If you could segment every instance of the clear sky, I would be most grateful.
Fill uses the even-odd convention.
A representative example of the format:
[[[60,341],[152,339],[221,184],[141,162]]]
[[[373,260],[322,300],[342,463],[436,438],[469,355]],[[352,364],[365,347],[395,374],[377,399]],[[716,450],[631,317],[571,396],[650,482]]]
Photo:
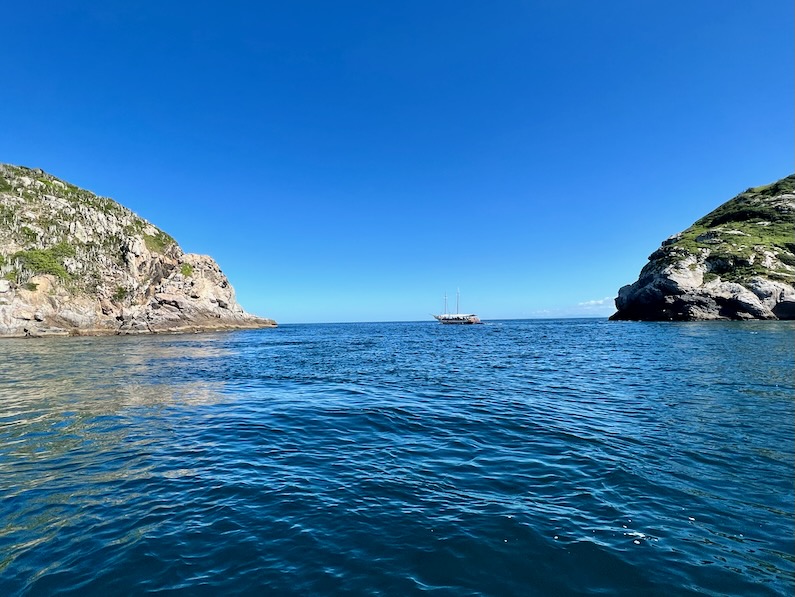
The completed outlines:
[[[793,172],[793,1],[748,0],[306,1],[47,1],[8,2],[2,9],[0,161],[42,169],[123,204],[173,235],[186,251],[213,255],[228,275],[245,309],[281,322],[422,320],[441,310],[443,294],[461,290],[461,308],[484,319],[608,315],[619,286],[631,283],[659,243],[745,188],[767,183]]]

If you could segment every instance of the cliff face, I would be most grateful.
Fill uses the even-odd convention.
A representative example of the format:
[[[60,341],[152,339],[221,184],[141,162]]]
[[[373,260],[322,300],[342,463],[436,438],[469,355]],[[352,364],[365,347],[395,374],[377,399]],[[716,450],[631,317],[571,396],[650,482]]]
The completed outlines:
[[[276,323],[246,313],[236,301],[233,288],[214,260],[207,256],[184,253],[173,238],[111,199],[100,197],[38,170],[0,164],[0,336],[8,336],[168,332],[267,327]]]
[[[664,241],[659,249],[652,254],[636,282],[620,289],[615,302],[618,310],[610,319],[629,320],[692,320],[795,319],[795,194],[795,174],[772,184],[750,189],[725,203],[684,231]]]

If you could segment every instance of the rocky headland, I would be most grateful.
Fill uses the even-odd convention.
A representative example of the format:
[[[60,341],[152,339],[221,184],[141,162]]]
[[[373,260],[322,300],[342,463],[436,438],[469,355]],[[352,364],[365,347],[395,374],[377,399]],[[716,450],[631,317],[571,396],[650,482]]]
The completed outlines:
[[[684,321],[702,320],[795,319],[795,174],[769,185],[748,189],[697,221],[686,230],[667,239],[650,257],[635,283],[621,288],[615,301],[617,312],[610,318],[614,320]]]
[[[72,185],[40,170],[0,164],[0,335],[13,337],[63,335],[129,334],[245,329],[275,326],[275,321],[248,314],[236,301],[234,290],[216,262],[209,256],[184,253],[172,237],[116,202]]]

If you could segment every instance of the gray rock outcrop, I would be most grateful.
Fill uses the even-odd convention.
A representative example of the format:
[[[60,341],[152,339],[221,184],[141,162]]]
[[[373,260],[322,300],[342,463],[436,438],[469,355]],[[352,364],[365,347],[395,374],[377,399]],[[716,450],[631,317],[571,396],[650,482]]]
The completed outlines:
[[[795,174],[770,185],[750,189],[725,203],[684,231],[664,241],[661,247],[651,255],[635,283],[621,288],[615,301],[617,312],[610,318],[616,320],[671,320],[678,321],[703,320],[795,319],[795,194]]]
[[[0,164],[0,336],[27,336],[155,333],[274,327],[276,322],[246,313],[236,300],[234,290],[216,262],[211,257],[185,253],[169,235],[112,200],[95,195],[38,170]]]

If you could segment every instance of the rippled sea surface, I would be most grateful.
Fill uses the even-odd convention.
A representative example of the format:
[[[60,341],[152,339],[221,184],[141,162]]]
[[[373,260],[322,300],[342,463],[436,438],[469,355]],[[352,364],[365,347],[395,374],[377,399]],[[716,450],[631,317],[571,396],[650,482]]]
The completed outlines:
[[[491,321],[481,326],[445,326],[435,323],[287,325],[271,330],[201,335],[0,341],[0,595],[185,593],[190,594],[534,595],[621,594],[792,595],[795,582],[795,388],[795,326],[789,323],[613,323],[601,320]]]

